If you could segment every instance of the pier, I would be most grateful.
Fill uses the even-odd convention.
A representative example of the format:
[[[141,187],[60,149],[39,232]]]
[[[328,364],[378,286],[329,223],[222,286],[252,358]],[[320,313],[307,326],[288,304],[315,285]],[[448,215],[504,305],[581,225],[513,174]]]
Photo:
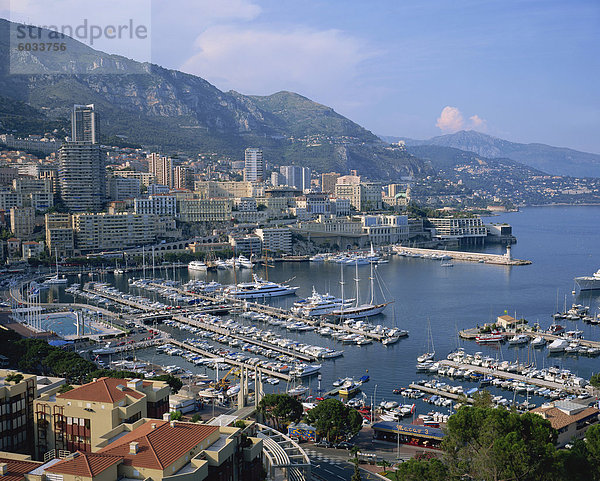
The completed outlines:
[[[505,255],[460,251],[442,250],[419,248],[400,246],[394,246],[393,249],[396,253],[406,253],[422,255],[431,255],[448,256],[456,260],[484,263],[489,264],[513,266],[526,265],[533,263],[529,260],[514,259],[510,255],[510,251],[509,249]]]
[[[222,357],[210,352],[204,350],[196,346],[181,341],[173,340],[169,340],[169,343],[183,349],[194,352],[208,358],[218,359],[227,364],[234,366],[247,368],[252,371],[256,371],[261,374],[263,373],[269,376],[279,378],[288,382],[294,378],[291,375],[272,370],[261,366],[257,366],[233,360],[226,357]]]
[[[451,399],[457,401],[460,399],[461,395],[442,390],[436,388],[432,388],[418,384],[412,383],[409,386],[409,388],[430,394]],[[467,402],[472,404],[474,402],[473,399],[467,397],[463,394],[463,398],[466,398]]]
[[[566,391],[577,395],[588,392],[585,388],[546,380],[505,371],[498,369],[492,369],[480,366],[456,362],[448,360],[442,360],[438,362],[443,366],[452,367],[463,370],[469,370],[486,375],[487,376],[500,378],[508,380],[514,380],[553,390],[557,390]]]
[[[189,325],[220,334],[251,344],[256,345],[263,348],[272,350],[296,358],[305,362],[315,361],[317,357],[309,355],[292,350],[283,348],[271,343],[257,340],[238,334],[231,332],[231,330],[198,320],[179,315],[175,315],[172,319]]]
[[[502,333],[506,339],[508,339],[518,334],[524,334],[529,336],[530,338],[541,337],[550,342],[559,339],[566,340],[572,342],[576,342],[583,346],[596,348],[600,348],[600,341],[596,341],[579,338],[571,338],[560,335],[539,331],[527,330],[523,330],[519,332],[513,331],[506,331]],[[475,340],[480,334],[480,329],[476,328],[470,328],[459,331],[459,335],[462,339],[471,340]]]

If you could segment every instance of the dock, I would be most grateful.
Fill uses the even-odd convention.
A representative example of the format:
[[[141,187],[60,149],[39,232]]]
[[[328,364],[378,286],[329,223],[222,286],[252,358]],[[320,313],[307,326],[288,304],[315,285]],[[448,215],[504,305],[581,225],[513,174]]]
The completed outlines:
[[[204,350],[194,345],[185,342],[174,340],[169,340],[169,344],[174,345],[182,349],[194,352],[204,357],[222,360],[225,363],[233,366],[244,367],[252,371],[256,371],[261,374],[263,373],[269,376],[278,378],[288,382],[292,380],[292,376],[291,375],[272,370],[261,366],[257,366],[233,360],[226,357],[219,356],[213,353]]]
[[[497,369],[492,369],[480,366],[455,362],[448,360],[442,360],[438,362],[445,366],[463,370],[469,370],[486,375],[487,376],[500,378],[508,380],[513,380],[553,390],[560,390],[565,391],[577,395],[588,392],[585,388],[577,386],[567,385],[560,383],[522,375]]]
[[[294,350],[286,349],[271,343],[257,340],[233,332],[229,329],[221,327],[195,319],[192,319],[185,316],[175,315],[173,319],[180,322],[209,331],[230,337],[246,343],[256,345],[263,348],[268,349],[296,358],[305,362],[315,361],[317,357],[298,352]]]
[[[566,340],[572,342],[578,342],[580,345],[588,347],[600,348],[600,341],[596,341],[577,338],[569,338],[559,335],[545,332],[529,330],[523,330],[518,333],[515,331],[508,331],[502,332],[507,340],[518,334],[524,334],[529,336],[530,338],[541,337],[550,342],[559,339]],[[477,328],[470,328],[459,331],[459,335],[462,339],[471,340],[475,340],[480,334],[480,330]]]
[[[503,255],[462,251],[443,250],[419,248],[400,246],[394,246],[393,249],[396,253],[406,253],[422,255],[431,255],[448,256],[455,260],[474,262],[489,264],[513,266],[528,265],[533,262],[529,260],[513,259],[508,253]]]
[[[451,399],[457,401],[459,400],[461,396],[466,399],[469,404],[474,402],[472,398],[469,398],[464,395],[457,394],[442,390],[425,386],[419,384],[411,383],[409,386],[409,388],[430,394]]]

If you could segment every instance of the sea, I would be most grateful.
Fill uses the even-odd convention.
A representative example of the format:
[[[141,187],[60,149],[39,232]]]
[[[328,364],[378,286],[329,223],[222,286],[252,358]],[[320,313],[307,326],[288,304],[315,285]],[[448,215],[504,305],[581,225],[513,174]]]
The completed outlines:
[[[359,266],[358,271],[358,295],[361,300],[393,301],[382,315],[372,318],[371,323],[398,327],[409,331],[409,335],[393,345],[387,347],[377,343],[359,347],[346,345],[313,332],[291,332],[266,324],[257,326],[285,335],[300,342],[332,347],[344,350],[343,358],[322,361],[321,376],[304,380],[312,396],[318,396],[331,389],[334,381],[340,378],[370,376],[359,395],[368,404],[394,400],[402,404],[416,402],[393,394],[393,390],[408,386],[413,381],[433,378],[466,388],[477,387],[476,382],[456,380],[416,372],[417,357],[428,350],[429,343],[433,343],[437,359],[445,359],[448,353],[460,347],[469,353],[479,352],[503,360],[535,363],[538,368],[557,366],[587,379],[600,369],[600,359],[571,355],[549,355],[546,349],[531,349],[526,346],[481,346],[472,341],[459,340],[458,330],[494,322],[498,316],[507,314],[547,328],[553,321],[552,314],[575,303],[589,306],[593,315],[600,311],[600,291],[578,292],[573,277],[592,274],[600,268],[600,206],[546,206],[527,208],[486,218],[485,223],[509,223],[518,241],[512,248],[513,257],[533,261],[529,266],[500,266],[453,260],[453,267],[444,267],[440,261],[392,256],[388,264],[380,264],[375,269],[372,295],[370,288],[370,266]],[[273,305],[289,308],[297,299],[309,296],[314,290],[341,295],[340,272],[344,268],[344,297],[356,297],[356,268],[332,263],[279,263],[269,269],[268,279],[300,287],[296,295],[272,300]],[[155,266],[155,276],[186,281],[191,277],[233,284],[233,272],[225,271],[191,274],[184,268],[173,270]],[[159,354],[153,349],[137,352],[137,358],[160,364],[178,364],[194,372],[213,374],[210,369],[195,366],[180,358]],[[585,339],[600,340],[600,326],[565,320],[561,323],[568,329],[581,329]],[[129,288],[126,277],[108,274],[102,279],[127,292]],[[48,295],[58,301],[71,301],[72,297],[64,292],[64,286],[53,286]],[[449,413],[452,408],[436,407],[417,401],[417,412],[435,411]],[[491,387],[492,393],[522,402],[525,396]],[[505,253],[505,247],[493,245],[483,248],[486,253]],[[167,328],[179,339],[190,337],[190,332]],[[238,282],[250,280],[251,272],[243,269],[238,275]],[[282,383],[268,388],[276,392],[283,392],[289,387]],[[264,278],[264,267],[259,267],[254,272]],[[532,398],[539,404],[544,400]],[[239,319],[248,325],[253,322]],[[148,266],[147,276],[153,271]]]

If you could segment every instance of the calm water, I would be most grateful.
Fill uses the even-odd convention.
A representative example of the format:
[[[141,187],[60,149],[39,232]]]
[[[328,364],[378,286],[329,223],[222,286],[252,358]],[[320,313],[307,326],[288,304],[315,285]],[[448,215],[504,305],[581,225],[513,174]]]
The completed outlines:
[[[600,292],[572,296],[575,276],[593,274],[600,266],[600,206],[531,208],[491,218],[485,221],[510,223],[519,242],[512,248],[514,257],[531,260],[533,265],[510,267],[455,261],[452,268],[442,267],[439,261],[406,258],[394,256],[389,263],[377,267],[375,300],[395,299],[395,303],[373,322],[390,326],[395,324],[409,331],[409,337],[389,347],[376,344],[360,347],[343,345],[314,333],[293,333],[278,331],[303,342],[334,346],[345,350],[344,358],[323,362],[322,389],[329,389],[334,380],[346,376],[360,377],[368,371],[371,381],[362,389],[370,398],[377,384],[377,401],[394,399],[392,390],[428,375],[415,372],[416,357],[426,350],[427,338],[427,323],[431,323],[437,359],[442,358],[459,345],[457,330],[494,320],[506,312],[547,327],[552,321],[551,315],[566,302],[568,307],[574,302],[589,306],[594,314],[600,307]],[[309,296],[314,286],[319,292],[340,293],[340,267],[336,264],[285,263],[269,270],[269,279],[300,286],[298,297]],[[479,351],[503,359],[535,360],[539,367],[555,365],[569,369],[587,378],[600,367],[600,359],[570,356],[548,357],[546,350],[529,353],[528,348],[479,346],[475,343],[464,341],[459,344],[471,353]],[[600,326],[589,326],[580,321],[563,321],[568,329],[578,328],[584,331],[584,338],[600,340]],[[361,299],[369,298],[369,266],[360,266],[359,270]],[[354,267],[344,267],[346,297],[354,297]],[[233,282],[233,273],[225,271],[200,275],[224,283]],[[188,279],[187,268],[174,272],[161,270],[160,275]],[[297,297],[274,300],[279,306],[291,305]],[[50,295],[66,299],[61,287],[53,287]],[[185,362],[180,359],[166,356],[166,364]],[[473,382],[444,380],[448,382],[473,387]],[[121,279],[115,283],[123,290],[127,290],[127,282]],[[243,270],[237,281],[249,279],[250,273]],[[489,252],[500,252],[502,248],[491,245]],[[277,330],[276,326],[260,325],[263,329]],[[317,389],[317,378],[311,380],[311,388]],[[153,353],[145,353],[147,357],[160,361]],[[512,398],[512,393],[503,391],[505,397]],[[106,281],[113,281],[112,276],[108,275]],[[182,337],[190,335],[184,331]]]

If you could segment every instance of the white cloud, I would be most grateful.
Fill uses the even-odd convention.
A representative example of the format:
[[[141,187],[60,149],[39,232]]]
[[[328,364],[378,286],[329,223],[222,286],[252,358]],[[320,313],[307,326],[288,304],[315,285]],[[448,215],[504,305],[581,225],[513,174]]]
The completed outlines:
[[[458,108],[450,106],[445,106],[437,120],[436,125],[442,132],[451,133],[461,130],[476,130],[485,131],[487,127],[486,120],[483,119],[476,114],[470,116],[468,122],[465,121],[461,112]]]
[[[363,41],[337,30],[317,30],[301,27],[290,30],[277,30],[270,28],[243,28],[227,25],[210,27],[198,36],[195,43],[197,52],[183,63],[182,70],[205,78],[222,89],[234,89],[253,94],[267,94],[282,90],[294,90],[309,96],[336,97],[339,90],[344,90],[359,74],[359,64],[377,54]]]
[[[464,120],[462,115],[459,109],[455,107],[447,106],[443,108],[443,109],[440,115],[437,120],[436,125],[439,128],[444,132],[448,132],[452,133],[462,129],[464,125]]]

